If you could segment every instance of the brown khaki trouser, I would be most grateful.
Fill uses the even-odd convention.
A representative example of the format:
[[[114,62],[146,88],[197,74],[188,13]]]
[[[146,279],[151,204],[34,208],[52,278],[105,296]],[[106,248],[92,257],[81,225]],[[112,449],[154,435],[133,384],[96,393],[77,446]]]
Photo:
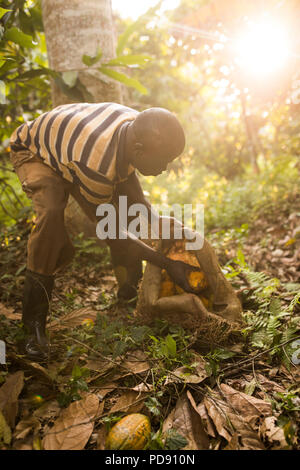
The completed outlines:
[[[11,152],[10,159],[19,178],[25,193],[32,201],[34,211],[36,215],[35,225],[29,237],[27,247],[27,268],[34,272],[46,275],[54,274],[70,263],[75,253],[74,248],[64,224],[64,213],[70,193],[92,222],[95,222],[95,233],[97,224],[96,211],[97,206],[87,201],[80,193],[79,186],[65,180],[50,167],[42,162],[40,158],[29,151],[20,151],[16,152]],[[119,286],[125,283],[136,285],[142,274],[142,268],[141,261],[135,257],[135,248],[128,245],[127,240],[117,240],[105,240],[111,251],[112,261]]]
[[[64,210],[68,201],[69,193],[73,196],[80,206],[92,221],[96,222],[96,206],[85,200],[81,194],[78,186],[64,179],[59,175],[50,167],[42,162],[40,158],[29,151],[21,151],[17,152],[11,152],[10,157],[12,164],[26,194],[32,201],[33,209],[36,215],[35,225],[28,239],[27,252],[27,269],[41,274],[50,275],[54,274],[69,263],[73,258],[75,251],[64,224]]]

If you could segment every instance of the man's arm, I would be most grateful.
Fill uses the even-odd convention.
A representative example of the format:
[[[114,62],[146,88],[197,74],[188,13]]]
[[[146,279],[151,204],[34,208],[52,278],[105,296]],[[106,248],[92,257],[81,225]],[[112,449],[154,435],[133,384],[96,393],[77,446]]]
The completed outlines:
[[[136,203],[140,203],[145,204],[149,209],[152,205],[147,200],[144,195],[140,182],[135,172],[133,172],[126,181],[118,184],[116,190],[116,196],[126,195],[128,199],[128,205]]]
[[[143,204],[147,208],[148,212],[148,220],[152,220],[150,221],[153,222],[157,221],[157,227],[159,227],[159,231],[161,234],[161,227],[162,221],[165,217],[161,217],[150,203],[145,197],[139,180],[137,176],[134,171],[130,176],[125,182],[119,184],[117,188],[116,195],[118,197],[122,195],[126,195],[128,199],[128,206],[136,203]],[[167,218],[172,220],[173,226],[183,230],[183,225],[177,220],[172,217]]]
[[[187,292],[196,293],[195,289],[192,289],[188,281],[188,276],[191,271],[198,271],[200,270],[181,261],[175,261],[168,258],[161,253],[154,250],[131,233],[127,232],[128,243],[134,243],[136,256],[141,259],[148,261],[155,265],[167,270],[173,281],[181,287]],[[152,215],[152,222],[154,218],[161,219],[158,213],[153,208],[149,202],[145,197],[137,175],[133,172],[125,182],[121,183],[117,186],[115,197],[118,199],[119,196],[124,195],[128,197],[128,207],[132,204],[137,203],[144,204],[148,210],[148,216]],[[178,223],[182,226],[178,221],[175,222]]]

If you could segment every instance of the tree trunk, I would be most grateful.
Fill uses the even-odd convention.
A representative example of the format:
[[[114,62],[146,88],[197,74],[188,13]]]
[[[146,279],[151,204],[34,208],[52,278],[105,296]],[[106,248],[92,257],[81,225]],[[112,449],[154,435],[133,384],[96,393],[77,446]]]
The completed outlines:
[[[114,57],[115,51],[115,34],[112,13],[111,0],[42,0],[42,10],[49,64],[50,68],[58,72],[68,72],[73,71],[78,73],[78,79],[92,96],[94,102],[122,102],[121,86],[102,75],[97,69],[97,64],[88,68],[82,61],[82,55],[95,56],[100,47],[102,54],[101,60],[108,60]],[[65,217],[67,228],[73,235],[82,232],[87,236],[96,236],[95,226],[83,213],[71,195],[65,213]],[[52,81],[52,99],[54,107],[62,104],[71,103],[72,99],[64,94],[57,84]]]
[[[82,61],[83,54],[91,56],[95,55],[100,47],[102,54],[101,60],[107,61],[115,56],[115,34],[112,13],[111,0],[42,0],[42,9],[49,64],[50,68],[59,72],[77,71],[79,79],[91,94],[95,102],[106,101],[121,102],[121,86],[100,73],[97,69],[97,64],[91,67],[86,66]],[[52,94],[53,106],[67,103],[72,101],[53,83]]]

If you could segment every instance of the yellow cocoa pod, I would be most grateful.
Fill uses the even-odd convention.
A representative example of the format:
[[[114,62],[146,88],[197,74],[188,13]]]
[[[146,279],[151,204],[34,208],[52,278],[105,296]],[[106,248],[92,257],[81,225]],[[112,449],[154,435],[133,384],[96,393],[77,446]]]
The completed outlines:
[[[146,416],[138,413],[134,413],[124,417],[112,427],[107,437],[106,444],[106,450],[142,450],[146,445],[150,437],[151,431],[150,419]]]
[[[205,278],[204,273],[200,271],[194,271],[189,274],[189,282],[190,286],[194,288],[196,290],[201,290],[207,287],[207,282]]]
[[[183,294],[184,292],[184,291],[181,287],[176,284],[175,287],[176,293],[179,294]]]
[[[205,278],[204,273],[201,271],[190,272],[188,280],[191,287],[198,291],[205,289],[207,286],[207,282]],[[179,294],[185,293],[183,289],[177,285],[175,285],[176,292]]]
[[[168,297],[174,295],[175,295],[175,287],[174,283],[170,280],[166,280],[161,283],[161,288],[160,292],[159,297]]]
[[[185,251],[185,240],[180,240],[175,242],[165,255],[169,258],[174,260],[183,262],[192,266],[199,268],[199,263],[195,253],[191,251]],[[162,275],[161,289],[159,297],[167,297],[173,295],[185,293],[183,289],[177,285],[174,284],[168,274],[164,269]],[[188,281],[191,287],[198,291],[206,289],[208,285],[205,275],[202,271],[192,271],[189,275]]]

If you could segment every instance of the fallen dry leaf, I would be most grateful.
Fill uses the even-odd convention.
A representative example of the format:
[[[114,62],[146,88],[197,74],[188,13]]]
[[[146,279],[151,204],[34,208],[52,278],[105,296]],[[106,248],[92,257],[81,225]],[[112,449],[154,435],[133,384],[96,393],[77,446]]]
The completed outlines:
[[[92,433],[94,426],[94,420],[99,411],[99,401],[96,395],[87,393],[81,400],[72,403],[65,409],[61,413],[55,422],[53,427],[48,431],[43,440],[43,448],[46,450],[79,450],[83,449]]]
[[[33,431],[34,435],[39,430],[41,426],[39,421],[37,418],[33,417],[29,417],[19,421],[14,431],[13,435],[14,439],[25,439],[28,435],[30,433]]]
[[[26,450],[30,451],[33,450],[32,445],[28,443],[24,443],[21,441],[19,442],[17,441],[14,446],[14,449],[17,450],[28,451]]]
[[[244,430],[243,428],[236,431],[239,435],[239,439],[241,443],[239,449],[242,450],[265,450],[265,447],[259,438],[258,434],[254,431],[248,430]]]
[[[238,433],[234,433],[232,437],[228,443],[225,447],[224,450],[241,450],[241,447],[239,441],[239,437]]]
[[[38,376],[41,380],[46,382],[52,385],[54,380],[46,368],[39,364],[40,363],[32,362],[25,358],[19,356],[11,352],[10,355],[14,360],[16,362],[25,370],[29,369],[31,373]]]
[[[102,401],[107,394],[118,388],[118,384],[114,382],[109,383],[105,384],[102,386],[97,387],[97,395],[100,401]]]
[[[263,375],[259,373],[255,373],[255,377],[256,387],[257,385],[260,389],[264,389],[267,392],[272,392],[284,393],[285,391],[284,387],[283,387],[279,384],[267,378]],[[245,379],[249,380],[249,381],[253,380],[253,376],[249,375],[245,375]]]
[[[150,365],[144,352],[140,350],[132,351],[128,355],[127,353],[125,361],[121,362],[120,366],[120,373],[118,378],[125,377],[131,374],[139,374],[144,372],[150,369]]]
[[[206,377],[207,379],[207,375],[206,371],[201,369],[200,367],[193,373],[190,368],[184,366],[172,371],[172,374],[169,374],[166,379],[164,383],[166,385],[170,383],[182,382],[187,383],[194,384],[198,384],[202,382]]]
[[[169,429],[174,429],[188,441],[188,445],[182,450],[200,450],[208,448],[208,440],[200,415],[196,410],[194,401],[190,393],[188,397],[185,393],[178,400],[175,407],[168,416],[163,424],[163,433],[166,433]]]
[[[259,429],[259,433],[262,438],[270,443],[272,447],[272,450],[280,450],[289,449],[290,447],[286,441],[284,434],[284,432],[282,428],[276,425],[276,416],[270,416],[265,418]]]
[[[102,416],[104,409],[105,404],[105,400],[102,400],[101,404],[100,402],[99,404],[97,412],[95,418],[100,418]]]
[[[202,448],[207,448],[208,446],[208,440],[202,420],[200,413],[198,411],[197,406],[193,397],[190,391],[187,391],[187,397],[190,403],[191,407],[191,413],[193,420],[196,424],[195,428],[197,429],[198,439]]]
[[[81,325],[85,320],[91,320],[95,323],[98,312],[90,307],[84,307],[79,309],[78,309],[68,313],[66,315],[62,316],[58,319],[53,320],[49,325],[49,330],[57,331],[58,330]]]
[[[117,401],[111,409],[109,413],[114,413],[120,411],[128,413],[137,413],[141,411],[144,405],[144,401],[146,398],[147,394],[130,390],[118,397]]]
[[[272,408],[271,403],[265,401],[246,394],[242,392],[236,390],[229,386],[225,384],[221,384],[220,388],[222,392],[225,396],[226,400],[231,406],[243,419],[243,420],[254,428],[258,421],[260,416],[272,416]]]
[[[0,302],[0,315],[4,315],[7,318],[11,320],[21,320],[21,313],[14,313],[12,308],[10,308],[6,307],[3,303]]]
[[[250,450],[263,450],[264,446],[257,433],[248,422],[244,420],[244,416],[242,415],[224,400],[219,394],[215,392],[204,398],[204,403],[208,413],[214,424],[218,433],[227,440],[230,444],[229,448],[231,449],[235,441],[239,443],[239,449]],[[232,439],[236,433],[239,437],[238,441]]]
[[[8,425],[13,428],[15,424],[15,419],[17,415],[18,411],[18,398],[24,384],[24,374],[22,370],[8,376],[5,382],[0,389],[0,408],[6,420]]]
[[[206,362],[203,357],[196,353],[193,353],[191,360],[191,367],[185,366],[175,369],[172,373],[167,375],[166,379],[164,384],[166,385],[170,383],[182,382],[187,383],[192,383],[196,384],[201,383],[204,379],[208,377],[205,367],[206,366]]]
[[[216,429],[218,434],[225,438],[229,442],[231,439],[234,431],[232,428],[232,435],[228,429],[230,425],[227,419],[227,415],[228,409],[226,403],[216,397],[213,399],[205,396],[204,400],[204,404],[208,415],[211,419]]]
[[[105,447],[107,435],[108,434],[106,425],[104,424],[102,424],[98,432],[97,441],[97,449],[100,450],[105,450]]]
[[[95,360],[88,360],[85,365],[87,368],[97,373],[95,374],[97,375],[92,376],[87,379],[87,383],[90,383],[104,376],[109,374],[117,367],[119,367],[118,361],[113,361],[117,363],[108,362],[104,362]]]
[[[154,387],[153,388],[153,384],[149,384],[142,382],[141,383],[132,388],[132,390],[139,392],[147,392],[145,393],[152,391]]]
[[[44,420],[52,419],[56,417],[60,414],[61,409],[57,400],[52,400],[50,401],[45,403],[38,408],[33,412],[33,416],[40,418]]]
[[[216,433],[211,419],[208,414],[204,404],[202,401],[197,407],[197,410],[201,418],[207,434],[212,437],[216,437]]]

